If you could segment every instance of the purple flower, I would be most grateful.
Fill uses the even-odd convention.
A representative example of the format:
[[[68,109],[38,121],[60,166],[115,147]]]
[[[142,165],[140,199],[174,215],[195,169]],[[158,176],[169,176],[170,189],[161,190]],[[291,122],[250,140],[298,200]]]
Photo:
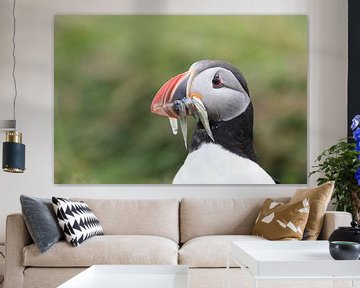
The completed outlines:
[[[354,139],[358,142],[360,142],[360,128],[357,128],[357,129],[353,131],[353,135]]]
[[[360,185],[360,167],[359,167],[355,174],[355,179],[357,180],[359,187]]]
[[[360,115],[356,115],[352,120],[352,122],[351,129],[354,130],[359,126],[360,122]]]
[[[356,151],[359,152],[360,152],[360,142],[357,142],[355,148]],[[359,154],[359,156],[360,156],[360,155]]]

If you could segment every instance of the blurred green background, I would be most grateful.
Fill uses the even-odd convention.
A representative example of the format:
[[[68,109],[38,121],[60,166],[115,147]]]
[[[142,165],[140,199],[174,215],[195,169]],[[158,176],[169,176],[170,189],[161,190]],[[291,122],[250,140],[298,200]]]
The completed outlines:
[[[176,136],[172,135],[167,118],[150,113],[149,106],[155,94],[165,81],[177,74],[186,71],[193,62],[203,59],[219,59],[227,61],[240,69],[247,80],[254,106],[254,130],[255,148],[261,164],[270,174],[284,184],[301,184],[307,181],[307,16],[55,16],[55,184],[109,184],[170,183],[187,155],[180,133]]]

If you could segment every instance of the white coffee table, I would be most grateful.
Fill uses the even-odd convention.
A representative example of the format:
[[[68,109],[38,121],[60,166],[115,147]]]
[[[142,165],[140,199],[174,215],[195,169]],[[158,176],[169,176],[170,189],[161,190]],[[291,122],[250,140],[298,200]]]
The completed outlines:
[[[60,288],[119,288],[117,287],[126,288],[189,288],[188,266],[182,265],[94,265],[57,287]]]
[[[360,287],[360,260],[349,260],[337,261],[332,258],[329,252],[329,245],[328,241],[272,241],[256,242],[252,241],[246,242],[239,241],[237,242],[232,242],[229,255],[240,267],[247,271],[252,280],[252,285],[256,288],[261,280],[335,280],[335,282],[339,280],[350,280],[352,287]]]

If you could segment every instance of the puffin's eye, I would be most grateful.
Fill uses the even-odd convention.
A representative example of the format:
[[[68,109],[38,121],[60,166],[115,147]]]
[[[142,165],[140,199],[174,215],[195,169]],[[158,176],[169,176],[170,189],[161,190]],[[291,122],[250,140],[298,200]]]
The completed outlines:
[[[218,88],[216,89],[223,87],[224,85],[221,80],[218,71],[214,76],[213,80],[212,81],[213,88]]]

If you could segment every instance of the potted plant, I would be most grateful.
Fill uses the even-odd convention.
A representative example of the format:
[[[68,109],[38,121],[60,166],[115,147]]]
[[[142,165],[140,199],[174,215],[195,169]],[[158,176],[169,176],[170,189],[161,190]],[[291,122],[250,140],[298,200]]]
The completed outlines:
[[[309,175],[320,173],[320,177],[316,180],[319,185],[329,181],[335,181],[334,192],[332,196],[333,202],[337,211],[347,211],[353,214],[353,219],[359,223],[360,217],[360,115],[357,115],[353,118],[351,128],[354,136],[347,139],[341,139],[338,143],[323,151],[316,159],[317,165],[313,166],[314,170]]]

